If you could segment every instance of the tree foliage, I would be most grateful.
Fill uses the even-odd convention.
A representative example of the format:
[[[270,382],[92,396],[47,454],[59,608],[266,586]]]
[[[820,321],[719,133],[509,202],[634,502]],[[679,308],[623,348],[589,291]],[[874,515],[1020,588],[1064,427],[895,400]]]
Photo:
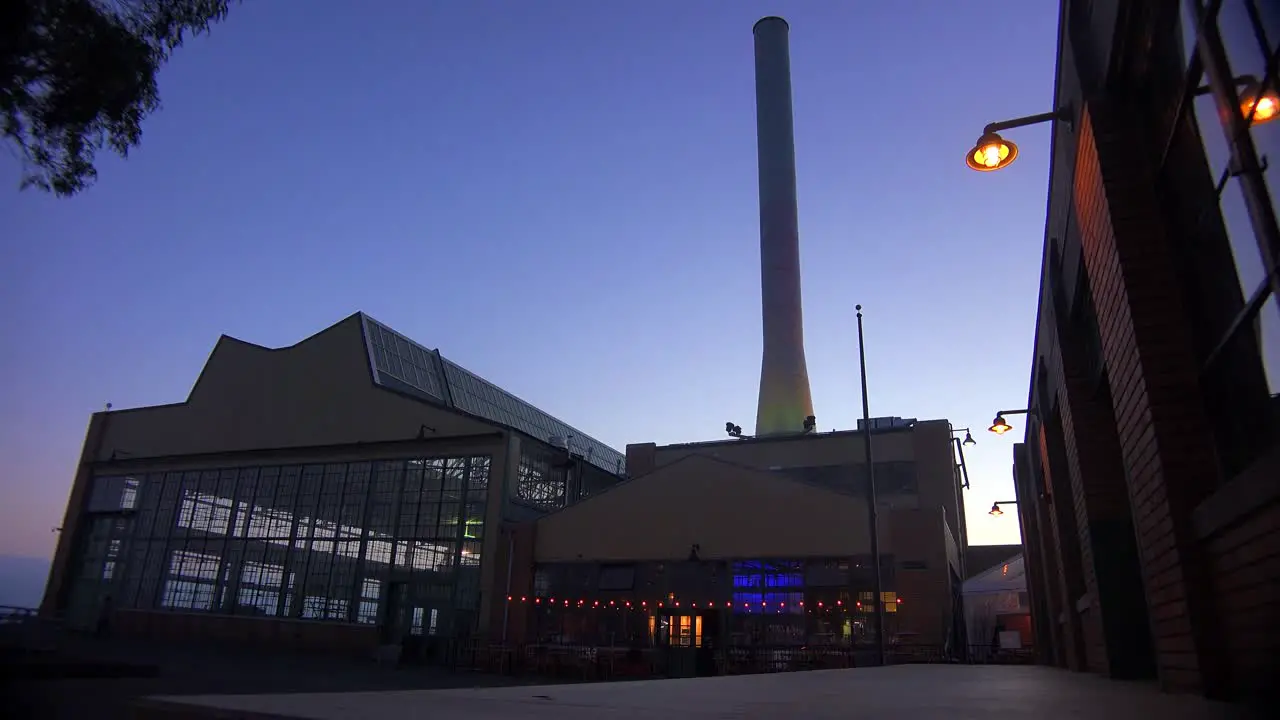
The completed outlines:
[[[141,140],[141,121],[160,106],[156,77],[161,66],[186,37],[204,32],[226,15],[231,0],[0,0],[0,132],[20,150],[23,162],[22,185],[42,188],[61,196],[75,195],[98,176],[93,163],[96,151],[105,146],[124,156]]]

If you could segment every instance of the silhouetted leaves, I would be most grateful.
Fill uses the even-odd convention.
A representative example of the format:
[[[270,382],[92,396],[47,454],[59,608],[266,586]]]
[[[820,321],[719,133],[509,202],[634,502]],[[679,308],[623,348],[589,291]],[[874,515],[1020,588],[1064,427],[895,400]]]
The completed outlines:
[[[231,0],[0,0],[0,131],[20,149],[24,163],[22,187],[35,186],[67,197],[87,187],[97,176],[93,162],[96,151],[106,146],[123,156],[141,140],[141,120],[160,106],[155,73],[185,37],[203,32],[226,15]]]

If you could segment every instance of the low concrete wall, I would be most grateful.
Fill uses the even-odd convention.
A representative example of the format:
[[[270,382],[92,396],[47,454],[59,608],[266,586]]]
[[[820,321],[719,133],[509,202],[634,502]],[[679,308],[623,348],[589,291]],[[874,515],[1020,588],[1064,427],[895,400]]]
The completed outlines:
[[[119,637],[253,647],[269,647],[274,650],[320,652],[371,657],[379,643],[376,626],[277,618],[230,616],[208,614],[135,610],[112,611],[109,628],[112,635]]]

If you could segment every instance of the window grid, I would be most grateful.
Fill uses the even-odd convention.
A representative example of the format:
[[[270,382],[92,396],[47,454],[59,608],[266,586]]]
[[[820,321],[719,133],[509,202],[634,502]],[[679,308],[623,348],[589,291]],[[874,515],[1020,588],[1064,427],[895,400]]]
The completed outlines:
[[[1276,426],[1274,407],[1280,394],[1280,300],[1275,293],[1280,282],[1270,274],[1268,252],[1274,252],[1274,242],[1254,219],[1272,212],[1276,201],[1275,183],[1268,185],[1263,172],[1240,172],[1258,158],[1264,171],[1268,154],[1273,157],[1280,145],[1271,125],[1223,126],[1237,108],[1221,108],[1215,91],[1181,104],[1175,127],[1192,127],[1192,132],[1171,135],[1159,173],[1169,207],[1188,204],[1178,194],[1189,194],[1189,185],[1182,177],[1191,157],[1208,164],[1209,182],[1217,180],[1217,192],[1197,201],[1196,245],[1209,247],[1224,241],[1230,254],[1240,293],[1231,318],[1218,317],[1201,354],[1201,383],[1206,387],[1205,406],[1213,424],[1222,478],[1235,477],[1272,447]],[[1201,25],[1195,3],[1185,2],[1181,14],[1182,47],[1179,59],[1184,75],[1193,63],[1203,68],[1203,82],[1213,86],[1215,76],[1276,83],[1273,61],[1279,51],[1276,35],[1253,23],[1262,17],[1250,17],[1243,2],[1224,2],[1216,15]],[[1219,58],[1198,43],[1197,32],[1219,35],[1224,53]],[[1238,86],[1234,91],[1239,98],[1257,88]],[[1195,119],[1193,126],[1183,124],[1183,115]],[[1172,54],[1166,49],[1166,63]]]
[[[625,471],[625,455],[525,402],[506,391],[366,316],[363,322],[376,375],[385,375],[439,400],[446,398],[444,383],[455,407],[483,418],[524,432],[544,442],[555,436],[570,442],[572,451],[582,455],[587,461],[608,472],[620,475]],[[435,357],[439,357],[443,379],[438,374]]]
[[[86,539],[76,581],[77,604],[102,603],[109,594],[116,607],[300,618],[369,624],[377,621],[393,563],[410,583],[409,599],[437,621],[440,633],[458,630],[458,618],[473,619],[479,597],[479,579],[490,462],[486,456],[238,468],[96,477],[92,483],[133,492],[126,515],[96,515]]]
[[[441,384],[434,366],[433,353],[412,342],[380,324],[365,317],[366,336],[374,356],[375,369],[435,398],[442,399]]]

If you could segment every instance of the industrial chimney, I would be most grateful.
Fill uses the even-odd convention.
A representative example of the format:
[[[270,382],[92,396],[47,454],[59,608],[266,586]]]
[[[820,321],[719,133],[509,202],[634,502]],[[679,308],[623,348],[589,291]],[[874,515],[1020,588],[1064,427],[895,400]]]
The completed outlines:
[[[804,353],[792,101],[789,52],[789,25],[780,17],[764,17],[753,27],[755,59],[760,225],[763,339],[763,352],[756,435],[761,436],[805,432],[805,418],[814,415]]]

